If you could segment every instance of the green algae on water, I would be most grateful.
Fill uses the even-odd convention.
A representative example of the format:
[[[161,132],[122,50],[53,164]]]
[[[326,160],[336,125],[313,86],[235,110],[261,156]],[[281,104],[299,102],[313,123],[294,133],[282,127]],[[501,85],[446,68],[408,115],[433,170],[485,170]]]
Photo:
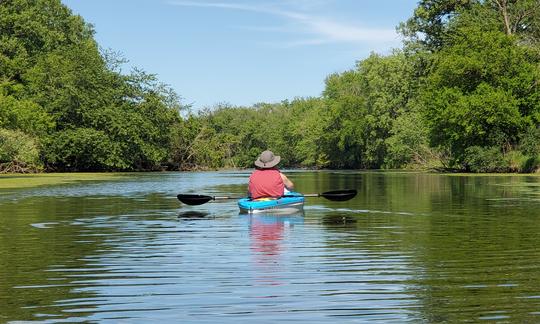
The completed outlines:
[[[114,179],[121,175],[121,173],[48,173],[46,174],[0,174],[0,189],[10,189],[27,188],[40,186],[57,185],[85,181],[90,181],[109,180]]]

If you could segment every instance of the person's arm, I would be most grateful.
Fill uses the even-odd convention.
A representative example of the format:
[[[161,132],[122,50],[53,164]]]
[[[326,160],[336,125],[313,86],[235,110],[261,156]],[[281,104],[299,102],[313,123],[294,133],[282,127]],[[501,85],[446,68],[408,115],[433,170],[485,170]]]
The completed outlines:
[[[251,188],[251,175],[248,181],[247,190],[247,196],[251,198],[252,196],[250,188]]]
[[[288,190],[292,190],[294,189],[294,185],[292,181],[291,181],[282,173],[280,173],[282,179],[285,186]]]

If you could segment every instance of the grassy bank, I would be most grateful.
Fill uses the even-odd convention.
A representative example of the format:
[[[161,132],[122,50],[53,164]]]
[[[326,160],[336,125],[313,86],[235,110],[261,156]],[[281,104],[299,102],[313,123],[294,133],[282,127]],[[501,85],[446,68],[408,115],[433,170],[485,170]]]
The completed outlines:
[[[84,181],[111,180],[123,175],[122,173],[49,173],[45,174],[0,174],[0,189],[11,189],[26,188],[49,185],[54,185],[77,182]]]

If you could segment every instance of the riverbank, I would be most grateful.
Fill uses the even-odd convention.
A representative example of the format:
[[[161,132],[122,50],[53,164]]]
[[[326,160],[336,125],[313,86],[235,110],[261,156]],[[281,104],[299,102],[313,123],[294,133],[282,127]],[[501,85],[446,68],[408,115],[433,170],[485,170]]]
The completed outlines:
[[[98,173],[85,172],[87,173],[45,173],[23,174],[11,173],[13,174],[0,174],[0,189],[18,189],[52,185],[57,185],[85,181],[94,181],[109,180],[128,175],[133,173],[120,172]],[[424,171],[414,170],[402,170],[395,169],[391,170],[369,170],[370,173],[382,172],[383,173],[418,173],[438,175],[443,175],[473,177],[526,176],[540,176],[540,173],[463,173]],[[283,172],[293,172],[298,170],[305,171],[311,171],[350,172],[354,173],[369,172],[366,170],[317,170],[295,169],[284,169]],[[247,169],[220,169],[224,172],[231,171],[241,171]],[[208,170],[194,171],[195,172],[215,172]],[[192,171],[183,171],[187,173]]]
[[[126,174],[124,173],[40,173],[38,174],[0,174],[0,189],[13,189],[26,188],[50,185],[54,185],[77,182],[84,181],[91,181],[110,180]]]

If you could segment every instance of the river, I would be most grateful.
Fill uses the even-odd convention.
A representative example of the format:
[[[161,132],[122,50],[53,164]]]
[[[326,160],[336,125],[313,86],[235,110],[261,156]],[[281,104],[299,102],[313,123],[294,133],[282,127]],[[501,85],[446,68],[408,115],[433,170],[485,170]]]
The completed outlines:
[[[245,193],[248,171],[226,172],[162,173],[133,173],[111,179],[22,189],[0,189],[0,322],[32,321],[42,323],[81,322],[109,322],[252,323],[303,322],[307,323],[472,322],[540,322],[540,177],[517,175],[454,175],[405,172],[305,171],[285,172],[302,193],[318,193],[330,190],[356,188],[360,193],[353,199],[342,203],[313,197],[307,198],[303,213],[280,217],[239,215],[235,200],[228,200],[196,206],[182,205],[175,197],[179,192],[238,196]]]

